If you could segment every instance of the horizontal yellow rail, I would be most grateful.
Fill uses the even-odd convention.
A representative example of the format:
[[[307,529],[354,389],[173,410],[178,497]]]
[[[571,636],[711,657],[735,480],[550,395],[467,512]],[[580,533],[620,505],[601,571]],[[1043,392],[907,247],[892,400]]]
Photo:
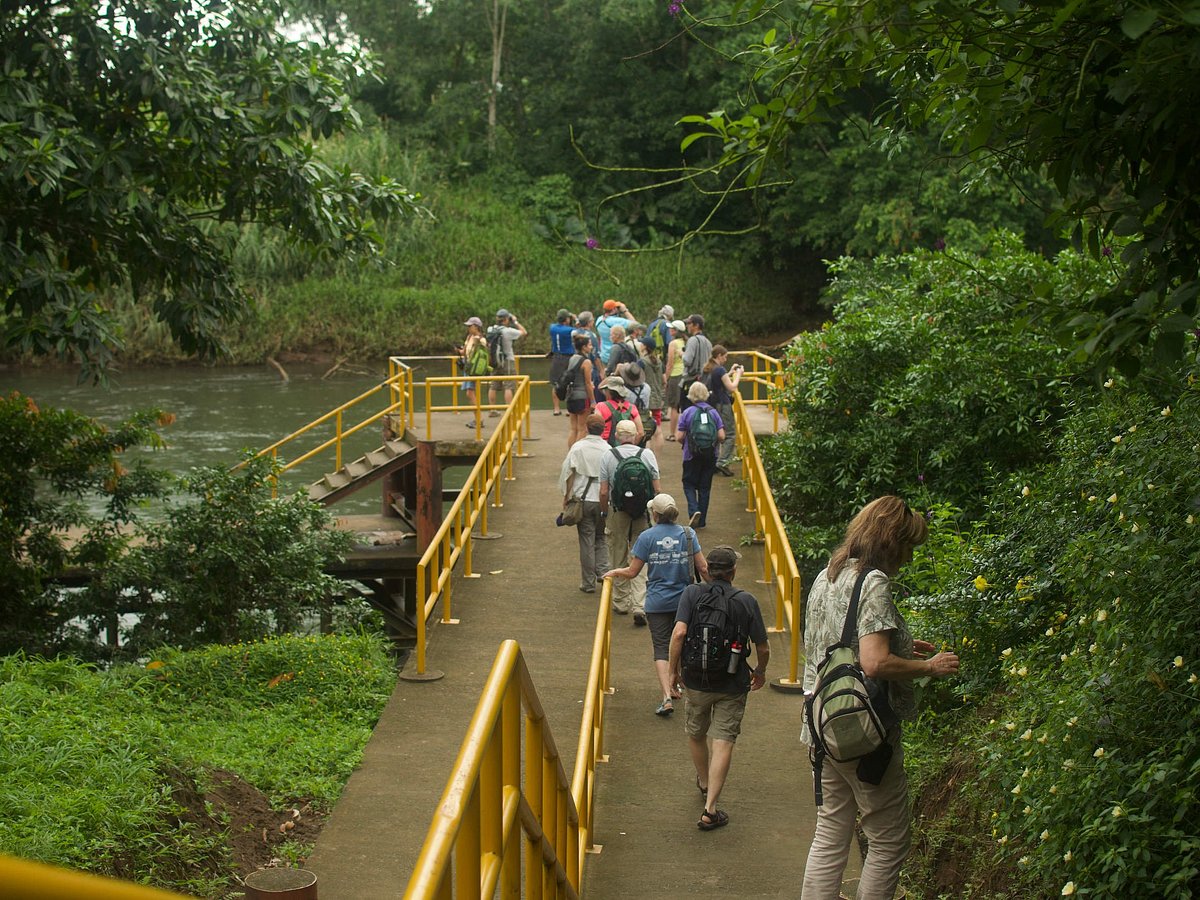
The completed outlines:
[[[392,416],[392,429],[397,437],[403,437],[406,418],[411,426],[413,411],[413,370],[395,357],[389,360],[389,377],[383,382],[320,417],[257,453],[255,458],[266,456],[278,461],[282,449],[291,449],[306,437],[317,439],[314,433],[323,426],[333,425],[333,436],[310,448],[297,450],[282,466],[282,471],[288,471],[332,449],[334,453],[334,465],[331,471],[339,471],[343,464],[343,448],[345,440],[388,416]],[[366,416],[353,424],[347,425],[347,420],[359,415]]]
[[[416,646],[417,674],[422,676],[426,672],[427,621],[438,601],[442,601],[442,621],[448,624],[455,621],[452,616],[452,583],[454,567],[461,555],[464,562],[463,577],[476,577],[472,571],[472,533],[476,523],[480,523],[481,534],[487,535],[487,508],[489,494],[493,494],[493,505],[502,506],[502,472],[505,480],[514,480],[513,467],[514,442],[517,456],[523,453],[522,424],[529,422],[530,404],[530,383],[528,377],[517,378],[518,384],[511,405],[507,406],[494,432],[468,476],[462,489],[444,516],[443,522],[419,561],[416,573],[417,642]],[[426,382],[427,395],[438,384],[453,386],[460,378],[430,378]]]
[[[767,475],[747,413],[747,402],[739,395],[734,395],[734,412],[738,449],[742,464],[742,475],[747,487],[747,510],[755,515],[755,535],[763,540],[764,583],[774,586],[775,602],[775,622],[772,630],[778,632],[790,630],[791,639],[787,677],[778,682],[788,688],[799,686],[800,638],[803,627],[801,578]]]
[[[467,898],[522,897],[532,900],[551,897],[577,900],[580,873],[578,866],[579,821],[560,758],[529,672],[516,641],[506,640],[501,645],[446,786],[404,896],[405,900]]]
[[[0,897],[20,898],[20,900],[182,900],[183,895],[132,883],[69,870],[0,854]]]

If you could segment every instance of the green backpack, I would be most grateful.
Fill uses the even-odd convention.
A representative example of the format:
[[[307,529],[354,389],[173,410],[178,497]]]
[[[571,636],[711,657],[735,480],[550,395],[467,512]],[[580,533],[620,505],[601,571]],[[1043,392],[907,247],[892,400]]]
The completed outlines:
[[[714,411],[705,404],[697,404],[696,411],[689,425],[687,437],[691,449],[694,454],[711,452],[717,444],[718,429],[714,420]]]
[[[611,489],[611,502],[614,508],[634,517],[646,515],[647,504],[654,495],[652,474],[647,463],[641,459],[645,450],[639,449],[631,456],[624,456],[614,447],[612,452],[618,461],[612,480]]]
[[[466,361],[465,369],[467,375],[478,377],[488,374],[490,367],[488,347],[485,341],[477,342]]]

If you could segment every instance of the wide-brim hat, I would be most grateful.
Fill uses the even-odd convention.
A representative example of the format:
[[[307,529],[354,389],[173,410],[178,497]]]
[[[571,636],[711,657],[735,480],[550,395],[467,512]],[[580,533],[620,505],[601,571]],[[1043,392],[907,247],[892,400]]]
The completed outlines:
[[[602,390],[611,391],[622,397],[628,397],[628,390],[622,378],[615,375],[606,378],[601,382],[600,387]]]
[[[626,386],[633,388],[637,388],[644,384],[645,380],[644,372],[641,366],[634,362],[629,362],[617,366],[617,373],[622,379]]]

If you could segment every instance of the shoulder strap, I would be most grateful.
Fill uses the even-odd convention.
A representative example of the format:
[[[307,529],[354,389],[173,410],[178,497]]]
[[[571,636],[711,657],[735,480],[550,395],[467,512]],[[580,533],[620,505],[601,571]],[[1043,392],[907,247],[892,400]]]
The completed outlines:
[[[862,587],[866,577],[874,570],[866,569],[858,574],[852,594],[841,636],[841,642],[847,646],[851,646],[858,635],[858,628],[857,617]]]

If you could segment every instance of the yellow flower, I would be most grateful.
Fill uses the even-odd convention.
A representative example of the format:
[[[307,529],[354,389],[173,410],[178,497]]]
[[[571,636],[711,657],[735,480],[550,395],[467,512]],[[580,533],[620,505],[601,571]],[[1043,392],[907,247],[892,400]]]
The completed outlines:
[[[1050,834],[1049,830],[1043,830],[1040,836],[1041,841],[1045,841],[1049,839],[1051,835]]]
[[[1031,860],[1029,856],[1023,856],[1018,860],[1018,864],[1022,866],[1027,866],[1030,864]]]
[[[1048,738],[1046,734],[1044,733],[1037,738],[1037,742],[1040,744],[1045,744]]]
[[[1168,417],[1174,414],[1170,405],[1168,405],[1161,410],[1160,415],[1164,417]]]
[[[1003,835],[998,839],[998,843],[1003,846],[1007,844],[1009,839],[1007,835]]]
[[[1111,814],[1113,818],[1119,818],[1125,815],[1123,808],[1119,805],[1116,805],[1113,809]]]
[[[1059,655],[1060,661],[1065,663],[1069,658],[1068,654],[1064,653]]]
[[[1176,656],[1173,661],[1174,668],[1182,668],[1184,664],[1183,656]]]
[[[1063,855],[1064,862],[1071,862],[1073,859],[1073,852],[1069,850]]]
[[[1099,747],[1094,751],[1093,756],[1098,759],[1104,758],[1105,754],[1105,750],[1103,747]]]
[[[1006,648],[1001,652],[1001,656],[1006,658],[1010,656],[1013,652],[1011,646],[1010,648]]]
[[[1028,586],[1028,581],[1024,577],[1020,577],[1016,583],[1015,589],[1018,594],[1025,592]]]
[[[1079,716],[1073,716],[1067,723],[1067,727],[1073,727],[1077,724],[1079,720]]]
[[[975,578],[973,583],[977,590],[982,591],[986,590],[990,586],[986,579],[981,574]]]
[[[1096,613],[1096,621],[1101,622],[1106,621],[1108,614],[1106,610],[1102,609]]]
[[[1055,632],[1055,628],[1051,627],[1046,630],[1045,635],[1049,637],[1053,636]]]
[[[166,664],[160,660],[154,660],[146,664],[146,668],[152,670],[163,668]]]
[[[1106,388],[1111,388],[1114,384],[1114,378],[1110,378],[1105,381],[1103,386]]]
[[[1030,495],[1031,491],[1030,487],[1026,484],[1022,489],[1021,494],[1023,497],[1027,497]]]
[[[1057,785],[1052,785],[1048,790],[1051,795],[1057,795],[1059,790]]]
[[[1061,893],[1062,896],[1071,896],[1075,894],[1076,888],[1073,881],[1068,881],[1063,887]],[[1105,386],[1109,386],[1108,382]]]
[[[1028,729],[1020,736],[1020,740],[1024,741],[1028,741],[1032,739],[1032,733],[1031,729]]]
[[[1189,684],[1196,684],[1199,679],[1197,675],[1194,673],[1189,676],[1188,681]]]
[[[1021,677],[1026,677],[1028,674],[1028,670],[1026,666],[1021,666],[1018,670],[1016,674]]]
[[[1020,796],[1022,792],[1022,787],[1018,784],[1012,790],[1011,788],[1011,793],[1016,796]]]
[[[1112,503],[1116,503],[1118,499],[1118,495],[1114,492],[1108,499],[1107,497],[1107,502]]]
[[[1016,727],[1016,724],[1012,722],[1009,722],[1004,725],[1005,730],[1010,731],[1014,731]]]
[[[1140,530],[1138,523],[1134,522],[1131,528],[1131,533],[1138,533]]]
[[[1069,770],[1075,768],[1075,761],[1072,759],[1066,759],[1062,764],[1062,768],[1065,770]]]
[[[1088,502],[1094,502],[1098,499],[1096,495],[1092,494],[1094,495],[1089,495],[1087,498]]]
[[[1128,433],[1132,433],[1136,432],[1137,428],[1137,424],[1131,426],[1127,429]]]
[[[1188,525],[1193,525],[1195,521],[1194,515],[1189,513],[1184,522]]]
[[[1024,809],[1023,812],[1024,815],[1029,815],[1033,812],[1032,807],[1027,805]]]
[[[1117,435],[1113,437],[1112,437],[1111,441],[1118,444],[1122,441],[1122,437],[1121,435]]]

